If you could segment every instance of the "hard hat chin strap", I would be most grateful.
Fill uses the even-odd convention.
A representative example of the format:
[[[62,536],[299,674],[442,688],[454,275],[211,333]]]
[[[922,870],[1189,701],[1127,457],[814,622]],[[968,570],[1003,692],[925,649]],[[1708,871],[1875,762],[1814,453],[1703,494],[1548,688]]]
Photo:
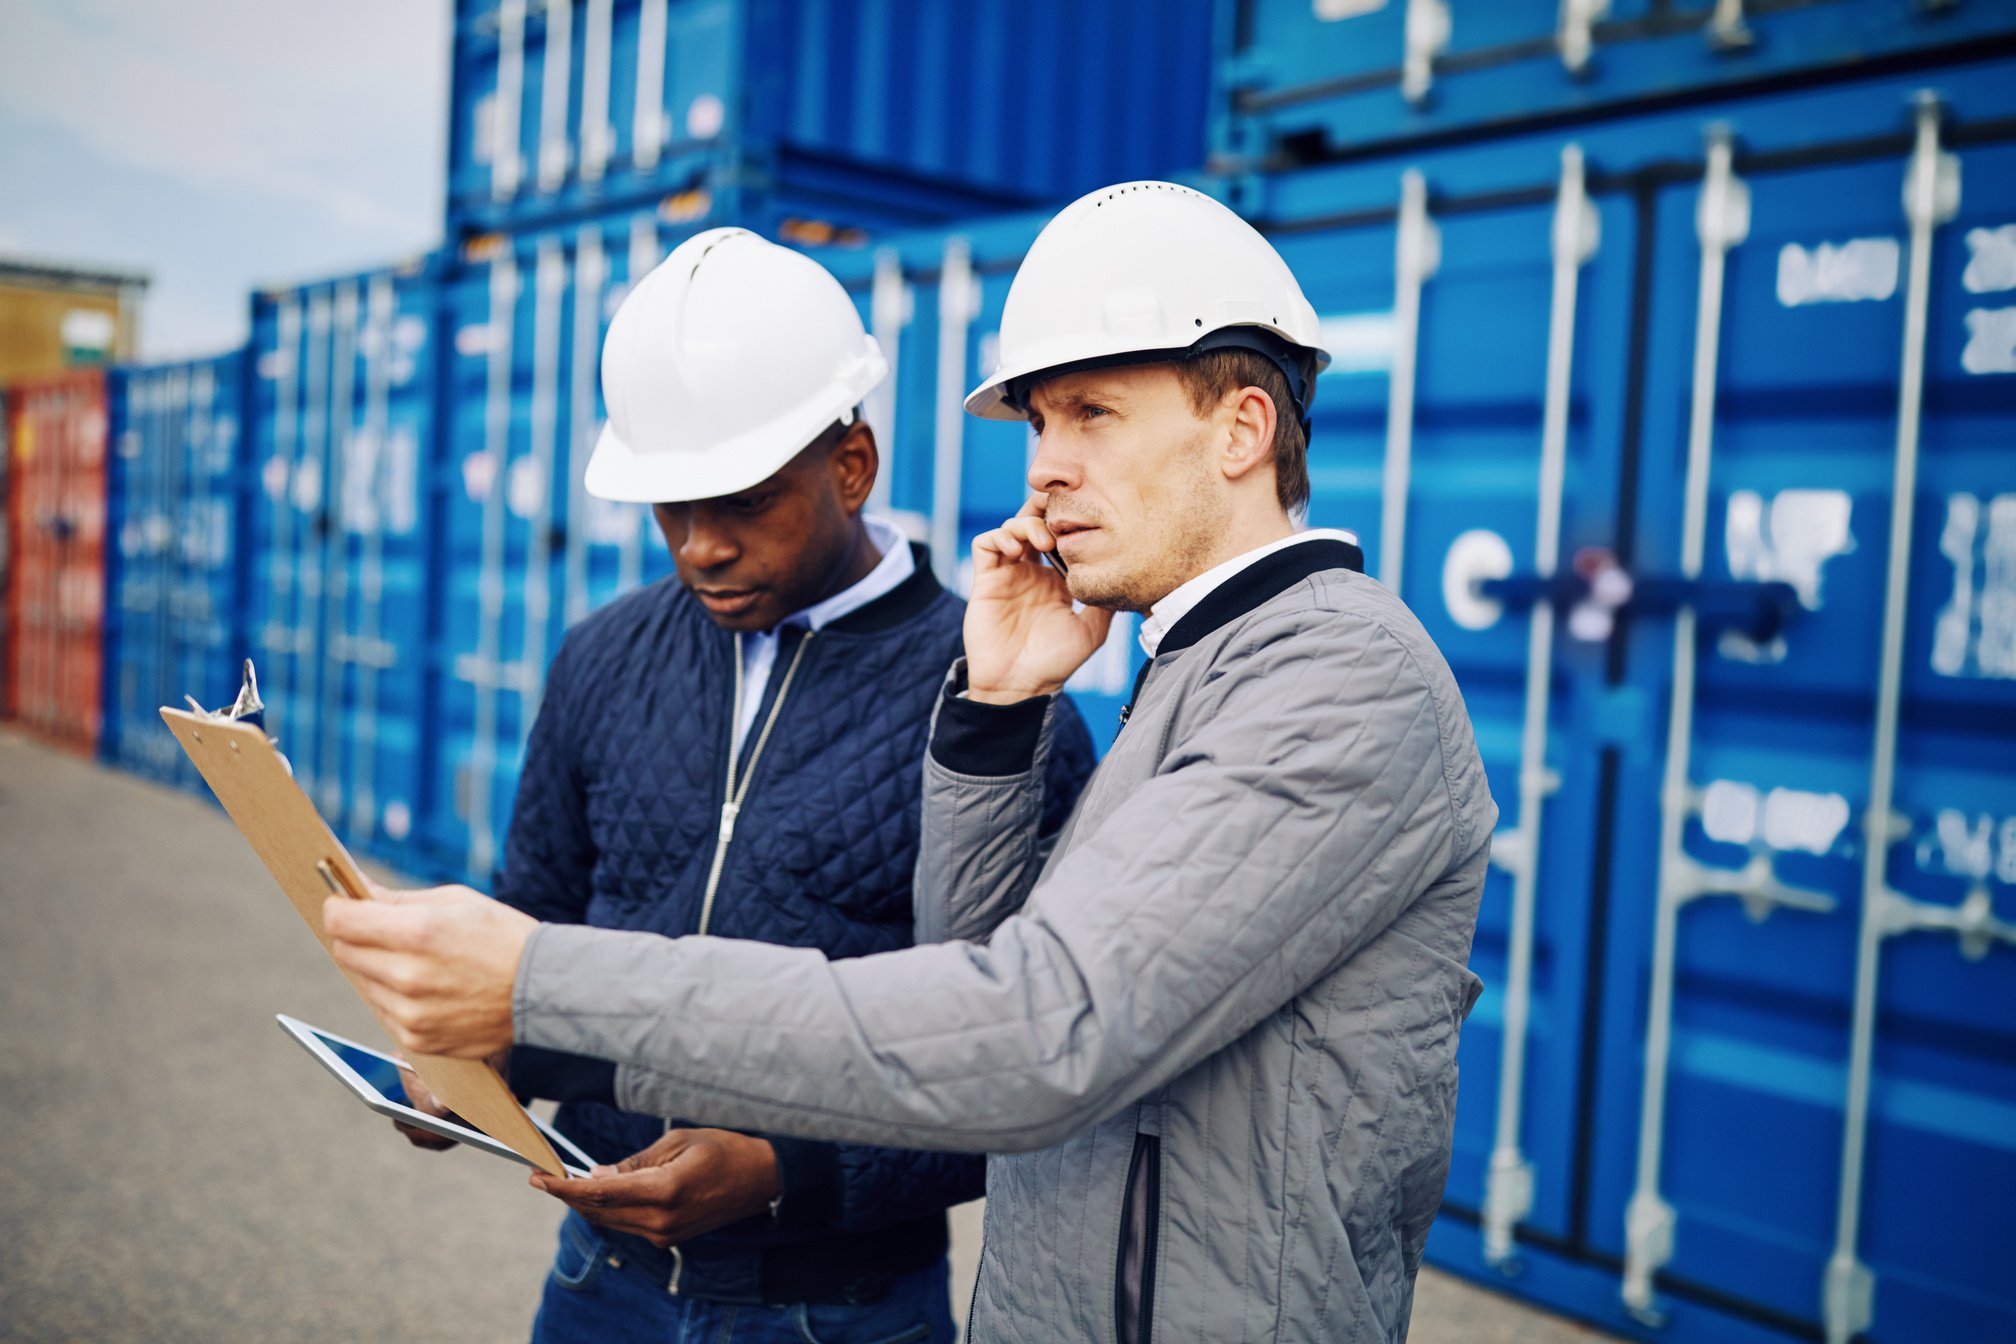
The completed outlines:
[[[1027,414],[1029,394],[1037,384],[1068,374],[1096,369],[1156,363],[1180,363],[1213,350],[1243,349],[1264,357],[1281,372],[1293,404],[1290,410],[1308,440],[1311,429],[1309,407],[1314,391],[1315,354],[1268,329],[1255,326],[1233,326],[1211,331],[1189,346],[1118,353],[1050,367],[1010,382],[1002,393],[1007,404]]]

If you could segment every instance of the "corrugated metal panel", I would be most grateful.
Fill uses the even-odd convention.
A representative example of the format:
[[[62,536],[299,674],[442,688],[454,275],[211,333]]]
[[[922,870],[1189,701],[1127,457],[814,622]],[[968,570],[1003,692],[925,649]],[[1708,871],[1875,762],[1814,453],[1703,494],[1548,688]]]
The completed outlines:
[[[10,670],[7,707],[9,717],[47,740],[88,754],[94,751],[100,732],[106,495],[106,411],[104,375],[96,370],[13,384],[7,395],[10,449],[8,614]]]
[[[2002,862],[2016,739],[1998,502],[2015,497],[2005,445],[2016,427],[2012,348],[2010,69],[1993,65],[1933,77],[1957,171],[1921,150],[1907,80],[1717,107],[1727,139],[1708,138],[1692,113],[1238,183],[1312,293],[1339,358],[1316,401],[1316,520],[1357,527],[1451,660],[1468,701],[1503,814],[1473,960],[1488,988],[1464,1035],[1456,1162],[1432,1257],[1643,1340],[2001,1338],[2016,1331],[1996,1211],[2016,1199],[2016,1039],[2005,1005],[2016,990],[2016,870]],[[1550,440],[1566,454],[1557,579],[1549,585],[1534,490]],[[1905,430],[1920,442],[1906,563],[1892,571],[1892,500]],[[1563,228],[1564,149],[1581,149],[1597,229]],[[1925,319],[1923,424],[1907,368],[1914,311]],[[1886,621],[1899,633],[1896,711],[1880,690]],[[1917,235],[1903,206],[1907,181],[1928,183],[1935,210]],[[1793,615],[1776,635],[1735,629],[1776,603]],[[1418,286],[1405,273],[1431,228],[1436,248]],[[1566,288],[1562,248],[1595,240]],[[1572,350],[1551,320],[1573,298]],[[1517,1086],[1506,1045],[1526,1041]],[[1689,563],[1689,519],[1706,561]]]
[[[1865,76],[1882,64],[1974,58],[2016,43],[2016,16],[2006,4],[1900,4],[1887,0],[1447,0],[1220,0],[1219,112],[1213,130],[1214,153],[1222,159],[1301,163],[1382,154],[1467,132],[1499,134],[1525,123],[1593,120],[1675,101],[1734,96],[1751,89]]]
[[[238,689],[242,661],[251,654],[245,624],[243,523],[249,483],[243,426],[246,353],[184,363],[113,369],[108,382],[111,424],[106,642],[106,721],[101,750],[107,761],[201,793],[202,780],[158,718],[158,709],[192,696],[208,709],[231,702]]]
[[[350,844],[405,862],[424,805],[425,665],[434,561],[426,523],[427,452],[436,429],[435,340],[439,291],[432,261],[254,296],[252,316],[251,467],[258,474],[250,523],[250,615],[269,732],[277,736],[309,796]]]
[[[459,263],[446,287],[447,360],[437,493],[429,522],[437,539],[438,631],[430,663],[433,731],[428,742],[429,807],[420,820],[419,842],[432,868],[487,882],[509,815],[523,749],[549,662],[565,629],[612,596],[670,571],[647,510],[591,499],[578,486],[602,422],[598,360],[607,324],[631,281],[654,265],[695,223],[673,225],[650,211],[484,245]]]
[[[680,190],[781,190],[872,204],[893,222],[917,224],[1068,195],[1117,178],[1184,171],[1202,160],[1209,63],[1209,0],[1070,6],[1058,0],[948,5],[916,0],[466,0],[457,7],[449,171],[450,236],[603,208],[625,207]]]

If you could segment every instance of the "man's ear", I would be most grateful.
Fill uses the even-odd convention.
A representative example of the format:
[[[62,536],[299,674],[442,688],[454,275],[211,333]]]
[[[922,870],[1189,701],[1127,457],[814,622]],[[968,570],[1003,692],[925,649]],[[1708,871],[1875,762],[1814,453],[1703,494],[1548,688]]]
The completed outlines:
[[[843,434],[829,454],[828,464],[837,494],[843,506],[850,514],[858,512],[869,498],[879,469],[879,452],[873,430],[862,420],[856,420]]]
[[[1257,386],[1245,386],[1227,393],[1220,406],[1229,413],[1228,435],[1221,456],[1221,469],[1229,480],[1241,480],[1271,460],[1277,421],[1276,408],[1268,393]]]

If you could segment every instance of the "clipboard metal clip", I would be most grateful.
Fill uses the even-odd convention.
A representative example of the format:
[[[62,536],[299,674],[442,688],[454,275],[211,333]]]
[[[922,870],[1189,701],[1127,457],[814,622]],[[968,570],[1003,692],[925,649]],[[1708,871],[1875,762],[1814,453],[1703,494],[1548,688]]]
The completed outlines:
[[[265,707],[259,696],[255,667],[250,658],[244,661],[243,672],[244,679],[235,702],[228,708],[215,711],[206,710],[191,696],[185,694],[185,699],[195,714],[211,720],[233,722],[264,714]]]

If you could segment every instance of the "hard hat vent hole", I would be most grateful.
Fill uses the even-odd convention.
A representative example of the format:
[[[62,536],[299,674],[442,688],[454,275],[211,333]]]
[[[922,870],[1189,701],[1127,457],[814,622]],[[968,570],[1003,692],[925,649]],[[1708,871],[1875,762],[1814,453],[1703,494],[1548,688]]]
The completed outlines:
[[[1202,328],[1203,324],[1201,317],[1193,320],[1196,327]]]

